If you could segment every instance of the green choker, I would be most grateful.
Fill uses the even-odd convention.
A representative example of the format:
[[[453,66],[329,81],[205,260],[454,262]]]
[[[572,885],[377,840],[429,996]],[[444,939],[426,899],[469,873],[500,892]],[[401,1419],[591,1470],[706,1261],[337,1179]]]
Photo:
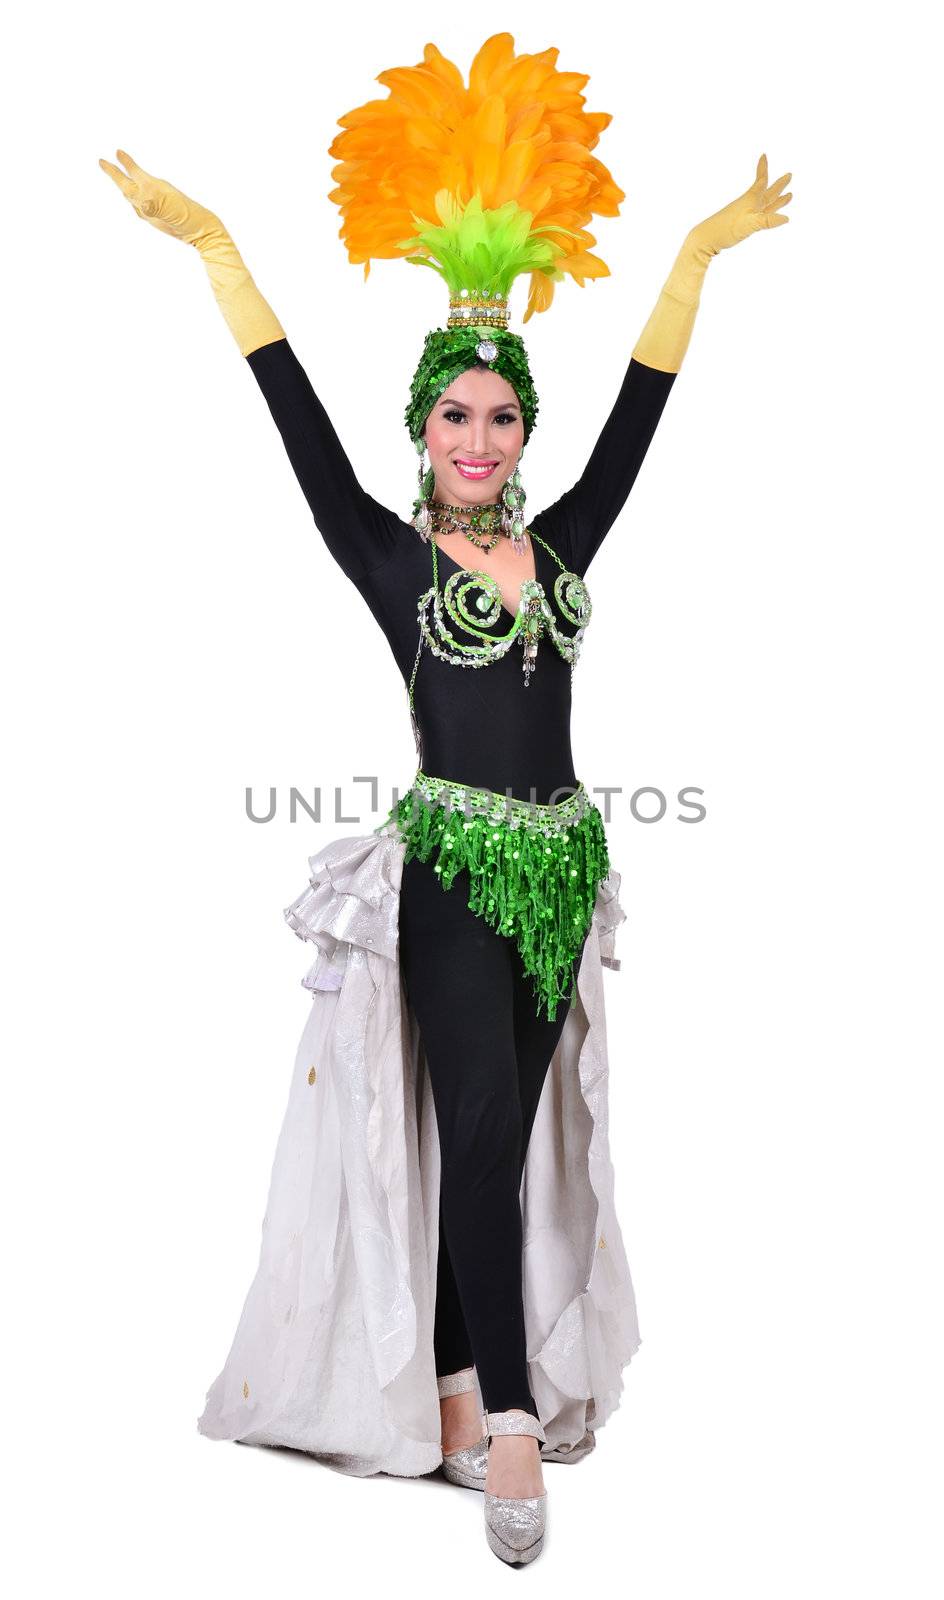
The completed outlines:
[[[375,833],[395,829],[406,844],[405,862],[415,856],[425,862],[436,856],[434,869],[445,891],[462,868],[468,872],[468,906],[498,932],[514,939],[534,987],[539,1015],[542,1004],[552,1022],[561,999],[576,1005],[575,963],[591,923],[599,883],[610,869],[603,819],[581,783],[576,793],[556,805],[541,805],[417,771],[413,784]]]

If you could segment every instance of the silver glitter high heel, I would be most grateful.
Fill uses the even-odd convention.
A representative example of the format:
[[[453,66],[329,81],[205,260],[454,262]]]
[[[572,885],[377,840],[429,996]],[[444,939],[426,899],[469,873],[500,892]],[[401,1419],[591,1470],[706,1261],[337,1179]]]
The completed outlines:
[[[443,1456],[442,1471],[448,1480],[461,1486],[482,1491],[484,1487],[487,1467],[487,1440],[484,1436],[472,1445]],[[440,1397],[469,1392],[475,1389],[474,1367],[455,1373],[437,1377],[438,1392]]]
[[[547,1491],[538,1496],[523,1498],[497,1496],[486,1490],[484,1496],[485,1527],[487,1542],[494,1553],[507,1563],[522,1564],[530,1562],[540,1554],[546,1533]],[[545,1432],[538,1418],[529,1413],[513,1410],[485,1413],[486,1445],[495,1434],[520,1434],[533,1436],[546,1444]]]

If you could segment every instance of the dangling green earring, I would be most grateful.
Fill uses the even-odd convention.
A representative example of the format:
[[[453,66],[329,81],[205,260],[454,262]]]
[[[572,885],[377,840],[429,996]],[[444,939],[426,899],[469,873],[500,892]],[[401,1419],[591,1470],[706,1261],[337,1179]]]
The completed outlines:
[[[503,486],[501,498],[504,509],[502,515],[502,527],[504,532],[510,536],[515,554],[523,554],[526,548],[523,510],[526,497],[517,465],[513,473]]]
[[[435,474],[430,464],[424,475],[423,460],[427,445],[421,437],[415,441],[415,447],[420,458],[418,470],[418,496],[413,503],[413,524],[423,539],[429,541],[431,517],[428,503],[435,486]]]

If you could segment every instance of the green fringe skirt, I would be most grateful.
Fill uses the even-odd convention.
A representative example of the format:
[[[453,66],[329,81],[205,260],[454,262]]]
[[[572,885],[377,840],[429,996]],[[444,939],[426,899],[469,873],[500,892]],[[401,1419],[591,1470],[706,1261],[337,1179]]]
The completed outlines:
[[[559,1000],[577,1001],[572,965],[591,923],[598,885],[610,869],[603,819],[581,783],[574,795],[555,805],[542,805],[428,775],[419,770],[410,789],[393,808],[377,833],[394,826],[406,844],[405,862],[415,856],[425,862],[433,857],[443,890],[449,889],[460,869],[467,872],[468,906],[498,932],[514,939],[537,998],[536,1015],[544,1005],[548,1019],[554,1021]]]

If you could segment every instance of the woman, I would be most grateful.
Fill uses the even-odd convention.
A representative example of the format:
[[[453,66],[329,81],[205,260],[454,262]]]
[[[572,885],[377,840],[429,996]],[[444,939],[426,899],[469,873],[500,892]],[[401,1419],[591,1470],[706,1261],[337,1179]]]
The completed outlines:
[[[592,609],[583,577],[633,485],[689,342],[705,270],[715,253],[780,222],[787,174],[769,186],[764,156],[746,193],[690,231],[633,353],[617,400],[578,483],[525,527],[519,465],[538,410],[522,341],[508,330],[508,284],[518,270],[533,272],[527,316],[548,306],[555,278],[603,275],[578,229],[537,227],[517,203],[453,208],[435,191],[439,223],[393,245],[358,238],[358,201],[377,219],[368,167],[376,159],[391,190],[390,116],[373,145],[363,134],[374,104],[349,115],[333,149],[351,260],[409,252],[440,270],[452,289],[448,328],[428,334],[405,415],[413,444],[430,458],[408,523],[364,492],[297,357],[219,218],[118,151],[125,170],[100,162],[141,217],[198,250],[229,328],[262,390],[324,541],[383,629],[408,689],[420,764],[414,784],[370,839],[340,840],[312,860],[312,884],[285,915],[321,952],[307,982],[316,998],[276,1159],[266,1226],[280,1241],[260,1265],[226,1369],[210,1392],[201,1427],[208,1435],[306,1447],[350,1471],[422,1472],[441,1462],[450,1480],[483,1491],[488,1544],[505,1562],[530,1562],[541,1550],[547,1516],[541,1459],[579,1460],[619,1394],[618,1370],[638,1343],[632,1293],[612,1204],[605,1124],[605,1049],[597,970],[612,960],[612,933],[621,917],[601,819],[572,768],[570,682]],[[590,149],[609,117],[582,113],[581,80],[555,73],[555,52],[516,58],[508,34],[487,40],[472,66],[469,90],[429,44],[413,88],[450,97],[449,127],[462,115],[490,116],[523,62],[543,78]],[[610,1260],[603,1288],[553,1252],[587,1228]],[[371,1421],[373,1446],[352,1447],[364,1387],[337,1374],[358,1360],[385,1403]],[[614,209],[622,194],[595,158],[583,164],[598,210]],[[430,1343],[440,1409],[438,1450],[431,1459],[427,1412]],[[328,1062],[335,1098],[312,1123],[309,1092]],[[546,1216],[523,1288],[524,1234],[545,1205]],[[416,105],[397,70],[389,107],[409,118]],[[479,289],[469,289],[455,260],[475,257]],[[349,1293],[340,1289],[341,1239],[351,1258]],[[259,1382],[239,1377],[252,1360],[268,1388],[259,1410]],[[304,1307],[302,1283],[332,1283]],[[537,1149],[530,1145],[540,1103],[545,1113]],[[482,286],[483,249],[495,270]],[[578,239],[568,258],[560,235]]]

